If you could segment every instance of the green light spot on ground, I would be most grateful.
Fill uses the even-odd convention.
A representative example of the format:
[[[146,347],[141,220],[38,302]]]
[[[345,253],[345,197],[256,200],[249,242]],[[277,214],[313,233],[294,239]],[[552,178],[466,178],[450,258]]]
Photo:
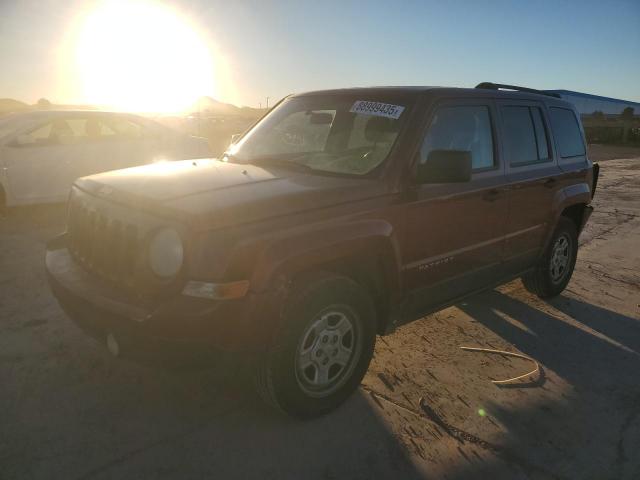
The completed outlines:
[[[484,409],[482,408],[481,407],[478,411],[479,416],[484,417],[486,416],[486,413]]]

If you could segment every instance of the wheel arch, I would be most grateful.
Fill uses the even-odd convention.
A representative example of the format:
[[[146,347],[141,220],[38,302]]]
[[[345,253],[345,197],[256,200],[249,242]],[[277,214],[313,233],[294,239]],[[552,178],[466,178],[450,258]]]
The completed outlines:
[[[400,251],[394,228],[387,222],[379,220],[364,220],[294,236],[288,236],[270,245],[260,256],[255,266],[251,280],[252,289],[259,291],[290,284],[313,272],[323,271],[348,277],[355,281],[365,289],[372,299],[376,312],[376,329],[380,334],[385,331],[398,303],[401,287],[400,262]]]
[[[583,227],[583,221],[587,205],[586,203],[575,203],[564,208],[560,214],[561,217],[566,217],[573,221],[576,227],[578,235]]]
[[[545,241],[544,247],[547,247],[560,218],[563,216],[570,218],[575,224],[579,235],[581,228],[584,224],[584,218],[585,212],[591,201],[591,189],[587,183],[582,182],[571,185],[559,190],[554,197],[552,205],[551,219]]]

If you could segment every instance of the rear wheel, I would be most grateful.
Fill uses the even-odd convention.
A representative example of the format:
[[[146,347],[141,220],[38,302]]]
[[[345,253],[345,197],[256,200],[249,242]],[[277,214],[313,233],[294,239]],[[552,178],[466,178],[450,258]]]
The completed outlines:
[[[375,313],[369,296],[357,283],[346,277],[323,273],[315,275],[299,283],[292,291],[283,309],[282,325],[274,337],[267,353],[257,367],[256,382],[259,393],[270,404],[295,417],[310,418],[324,414],[338,407],[358,386],[367,369],[371,359],[375,342]]]
[[[574,269],[577,256],[578,240],[577,230],[574,222],[566,217],[560,217],[557,227],[546,250],[533,271],[522,278],[525,288],[541,298],[548,298],[556,296],[565,289],[571,278]]]

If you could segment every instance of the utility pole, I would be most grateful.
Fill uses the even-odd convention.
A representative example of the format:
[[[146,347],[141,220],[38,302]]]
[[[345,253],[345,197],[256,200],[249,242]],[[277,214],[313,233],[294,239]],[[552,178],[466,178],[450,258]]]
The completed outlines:
[[[262,102],[259,102],[259,109],[262,109]]]
[[[269,98],[271,97],[267,96],[266,99],[266,108],[268,111],[269,107]]]

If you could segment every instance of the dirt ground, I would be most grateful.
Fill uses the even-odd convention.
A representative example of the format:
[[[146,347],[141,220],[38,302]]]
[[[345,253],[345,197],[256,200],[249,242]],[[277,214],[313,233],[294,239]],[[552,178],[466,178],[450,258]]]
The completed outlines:
[[[375,478],[640,479],[640,155],[637,150],[603,162],[595,212],[582,238],[576,273],[564,294],[548,303],[533,297],[516,281],[404,327],[391,336],[378,339],[374,361],[359,391],[336,413],[307,423],[290,420],[264,407],[228,367],[179,372],[146,368],[110,357],[105,348],[82,334],[62,313],[47,288],[43,268],[44,242],[64,228],[64,207],[53,207],[16,211],[0,222],[0,479],[94,479],[149,478],[370,479]],[[496,387],[488,379],[515,376],[531,368],[527,361],[462,351],[459,346],[479,346],[521,352],[539,361],[543,369],[541,377],[513,387]],[[591,156],[602,161],[616,155],[598,147]]]

